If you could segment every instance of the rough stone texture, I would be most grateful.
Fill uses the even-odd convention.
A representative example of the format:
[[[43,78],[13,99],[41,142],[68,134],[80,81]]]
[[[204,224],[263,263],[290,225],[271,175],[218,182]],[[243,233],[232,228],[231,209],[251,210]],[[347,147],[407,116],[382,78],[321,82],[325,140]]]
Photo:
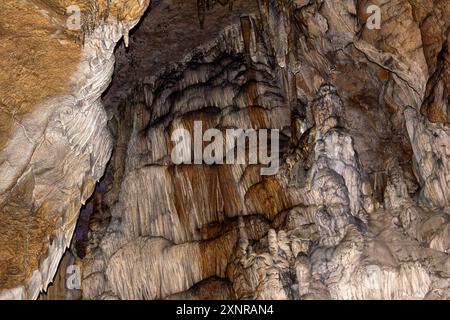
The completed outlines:
[[[130,27],[137,23],[138,13],[142,14],[149,2],[130,4],[130,15],[119,22],[113,14],[107,19],[101,21],[85,35],[83,47],[71,45],[67,35],[61,40],[55,39],[51,29],[33,30],[31,37],[39,58],[29,57],[28,67],[41,75],[36,79],[16,76],[17,66],[8,73],[9,90],[37,96],[36,100],[26,101],[31,105],[21,113],[19,118],[11,117],[9,138],[0,151],[0,209],[1,218],[0,237],[2,244],[0,252],[0,297],[35,299],[52,281],[62,256],[70,243],[81,205],[90,197],[96,183],[102,176],[112,150],[111,136],[106,126],[107,118],[100,98],[110,82],[114,66],[114,46],[124,33],[123,23],[130,23]],[[46,1],[26,1],[20,5],[27,8],[16,7],[8,2],[2,5],[15,14],[30,15],[23,18],[31,24],[43,20],[52,27],[62,27],[47,18],[65,11],[65,0],[51,4]],[[15,108],[14,102],[22,104],[12,98],[3,102],[10,111]],[[20,39],[17,49],[20,57],[28,54]],[[19,37],[25,30],[11,28],[11,38]],[[1,47],[1,57],[10,55],[7,47]],[[10,20],[6,20],[0,25],[8,27]],[[60,88],[53,89],[52,82]],[[52,46],[59,46],[55,53]],[[40,82],[40,77],[44,77],[44,82]],[[17,23],[12,15],[10,19]]]
[[[53,240],[56,254],[39,264],[45,287],[56,270],[40,267],[58,262],[71,237],[81,201],[90,194],[114,146],[109,165],[94,194],[81,213],[71,250],[83,272],[81,299],[450,299],[450,132],[448,110],[450,4],[445,1],[385,0],[300,1],[280,0],[234,1],[232,9],[217,3],[207,11],[198,10],[205,1],[157,0],[129,40],[130,49],[119,46],[113,83],[104,96],[106,115],[98,99],[112,73],[112,48],[126,28],[107,24],[86,37],[85,51],[100,59],[101,69],[92,64],[81,70],[98,81],[88,88],[82,80],[73,86],[84,113],[67,113],[61,105],[48,117],[59,125],[34,124],[35,130],[43,130],[56,142],[39,147],[34,160],[26,164],[21,178],[10,168],[1,169],[13,186],[1,201],[7,212],[36,211],[36,219],[49,219],[52,206],[62,208],[71,205],[70,219],[64,216],[61,223],[70,227]],[[192,132],[199,119],[205,128],[280,129],[280,170],[274,176],[260,176],[260,165],[173,165],[170,155],[174,147],[170,134],[180,127]],[[381,8],[381,30],[367,28],[367,7],[373,3]],[[5,290],[2,297],[34,297],[41,288],[32,277],[28,296],[17,290]],[[10,229],[39,240],[50,231],[35,235],[14,219]],[[90,49],[97,36],[110,41],[109,51]],[[66,298],[72,296],[56,282],[54,295]],[[23,245],[23,241],[4,239],[11,247]],[[68,152],[69,140],[78,147]],[[11,275],[2,271],[0,275],[10,281]],[[10,141],[26,146],[25,139]],[[81,194],[79,186],[91,181]],[[35,210],[37,204],[45,205],[46,210]],[[30,121],[40,120],[35,114]]]
[[[367,1],[272,1],[268,0],[223,24],[221,33],[211,40],[197,30],[194,41],[177,36],[177,23],[162,26],[158,9],[150,11],[132,40],[138,49],[118,50],[117,80],[105,97],[117,146],[101,192],[106,214],[111,216],[98,231],[89,231],[91,242],[85,244],[83,298],[90,299],[109,297],[124,299],[186,298],[193,299],[440,299],[449,297],[449,157],[447,75],[448,22],[437,17],[448,16],[448,7],[441,2],[424,6],[414,1],[373,1],[382,8],[382,30],[365,29]],[[280,129],[282,166],[277,176],[261,177],[257,165],[173,165],[169,159],[174,144],[169,140],[174,129],[185,128],[192,132],[194,120],[202,120],[205,127],[223,130],[230,127]],[[190,46],[188,52],[174,49],[174,57],[162,56],[159,36],[141,53],[147,34],[157,35],[163,31],[169,33],[168,42],[178,39],[177,48]],[[157,5],[167,14],[181,3],[171,2],[169,10],[163,1]],[[174,16],[175,22],[185,16],[180,12]],[[425,20],[439,21],[439,28]],[[218,25],[209,21],[212,31]]]

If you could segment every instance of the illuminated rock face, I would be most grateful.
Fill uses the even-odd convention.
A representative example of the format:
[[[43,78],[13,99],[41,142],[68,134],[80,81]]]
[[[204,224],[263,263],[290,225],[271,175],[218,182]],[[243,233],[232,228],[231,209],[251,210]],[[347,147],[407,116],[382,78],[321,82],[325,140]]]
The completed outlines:
[[[447,34],[443,25],[438,37],[428,23],[418,24],[428,15],[431,20],[437,12],[449,14],[448,8],[430,5],[426,14],[414,2],[392,1],[382,6],[382,27],[379,31],[365,28],[367,2],[362,1],[318,2],[260,1],[257,8],[234,5],[240,17],[225,23],[220,34],[209,38],[193,27],[186,28],[205,43],[197,46],[194,53],[172,60],[150,50],[161,49],[157,29],[158,15],[151,11],[136,33],[136,47],[128,55],[119,49],[117,77],[106,97],[117,148],[113,156],[103,188],[101,212],[94,213],[96,225],[85,248],[87,255],[83,260],[83,298],[153,299],[157,298],[318,299],[382,299],[443,298],[449,296],[448,151],[448,123],[430,117],[434,110],[446,110],[447,97],[443,90]],[[275,176],[261,177],[257,166],[237,165],[173,165],[170,156],[173,149],[172,132],[182,127],[193,133],[194,121],[202,121],[206,128],[280,129],[281,169]],[[154,59],[168,63],[164,68],[155,66]],[[144,43],[149,33],[156,44]],[[171,35],[176,26],[168,26],[166,31]],[[203,26],[215,30],[215,22]],[[178,47],[186,45],[180,36]],[[147,50],[147,57],[138,50]]]
[[[82,209],[72,245],[46,298],[124,299],[450,299],[450,211],[449,42],[450,5],[440,1],[387,0],[303,1],[273,0],[233,1],[233,7],[216,5],[208,11],[198,10],[196,1],[156,1],[128,42],[129,50],[122,45],[116,51],[117,65],[113,72],[113,46],[133,22],[101,24],[87,36],[69,93],[45,102],[24,118],[24,130],[11,133],[0,155],[0,171],[7,180],[0,180],[1,214],[9,219],[0,235],[6,244],[0,252],[5,270],[0,270],[1,297],[34,298],[52,279],[65,248],[69,245],[81,203],[95,190],[93,198]],[[170,139],[174,130],[185,129],[194,135],[194,121],[202,121],[204,128],[278,129],[280,133],[279,150],[280,168],[274,176],[260,176],[260,165],[236,164],[217,165],[173,164],[171,155],[176,143]],[[81,290],[66,290],[66,269],[72,263],[82,268]],[[25,271],[13,273],[25,264],[7,256],[13,250],[37,261]],[[141,15],[146,2],[129,12],[135,20]],[[114,71],[113,82],[101,101],[100,96],[105,90]],[[380,29],[376,24],[376,8],[380,8]],[[35,142],[20,136],[45,137]]]
[[[54,277],[60,260],[70,243],[81,205],[90,197],[98,180],[102,177],[113,147],[111,137],[107,127],[107,117],[100,98],[110,82],[114,68],[114,47],[124,33],[123,22],[133,26],[148,4],[148,0],[132,6],[120,24],[112,12],[109,18],[101,21],[86,34],[82,47],[64,31],[66,21],[62,15],[68,2],[27,1],[20,3],[16,1],[6,1],[0,5],[8,15],[2,17],[2,26],[8,26],[10,32],[0,52],[2,62],[11,60],[9,46],[18,48],[17,57],[2,76],[2,116],[8,115],[2,125],[2,139],[0,161],[0,211],[2,222],[0,228],[2,246],[0,252],[0,298],[37,298],[41,290],[45,290]],[[22,32],[28,32],[28,36],[22,38]],[[26,28],[22,29],[21,22]]]

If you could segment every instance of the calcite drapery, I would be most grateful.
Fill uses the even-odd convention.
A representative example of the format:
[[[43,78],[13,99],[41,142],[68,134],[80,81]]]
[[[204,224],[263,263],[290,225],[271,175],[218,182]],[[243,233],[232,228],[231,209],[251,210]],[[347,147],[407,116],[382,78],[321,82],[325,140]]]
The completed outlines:
[[[117,104],[118,89],[105,96],[111,107],[111,123],[120,151],[115,154],[109,170],[115,177],[104,197],[111,219],[87,247],[88,254],[84,261],[83,298],[153,299],[158,298],[321,299],[380,299],[445,298],[449,295],[448,222],[448,126],[429,118],[422,107],[435,81],[426,84],[438,64],[433,53],[447,47],[447,33],[431,44],[427,37],[435,33],[420,19],[433,19],[434,15],[448,14],[448,8],[439,4],[422,7],[413,1],[373,1],[382,8],[383,24],[381,30],[367,30],[365,26],[367,1],[269,1],[262,1],[229,23],[215,40],[197,47],[195,52],[162,69],[152,66],[136,50],[134,59],[153,73],[133,73],[137,84],[128,94],[128,101]],[[276,176],[260,177],[256,166],[172,165],[170,135],[176,127],[192,130],[194,120],[201,120],[206,127],[275,128],[282,131],[282,167]],[[118,83],[129,72],[118,70]],[[442,90],[437,87],[437,98],[441,100]],[[145,19],[142,33],[147,32]],[[126,56],[119,51],[119,60]]]

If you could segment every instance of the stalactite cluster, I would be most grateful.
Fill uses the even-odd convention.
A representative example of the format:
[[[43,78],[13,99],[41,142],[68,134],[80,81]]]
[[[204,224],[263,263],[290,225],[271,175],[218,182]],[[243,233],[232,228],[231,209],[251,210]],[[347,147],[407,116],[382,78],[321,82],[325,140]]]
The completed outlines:
[[[202,29],[204,28],[205,20],[208,11],[213,10],[215,5],[217,3],[223,6],[228,6],[230,11],[232,11],[233,7],[233,0],[197,0],[197,5],[198,17],[200,25]]]

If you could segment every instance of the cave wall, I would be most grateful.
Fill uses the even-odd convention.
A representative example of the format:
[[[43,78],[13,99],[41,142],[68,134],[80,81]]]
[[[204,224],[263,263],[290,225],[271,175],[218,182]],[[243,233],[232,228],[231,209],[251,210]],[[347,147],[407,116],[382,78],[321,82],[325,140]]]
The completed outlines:
[[[129,29],[135,25],[150,1],[99,1],[96,11],[92,11],[91,2],[79,1],[85,21],[90,21],[89,28],[85,22],[82,29],[74,34],[65,33],[66,19],[64,14],[68,1],[5,1],[0,5],[3,12],[1,26],[10,28],[2,35],[7,45],[0,50],[2,63],[6,64],[2,79],[2,139],[0,155],[0,212],[2,220],[0,234],[2,245],[0,252],[0,298],[36,299],[41,291],[46,289],[53,279],[62,256],[70,243],[82,204],[90,197],[97,181],[101,178],[112,151],[112,141],[107,126],[107,117],[101,101],[101,95],[109,85],[114,67],[114,46]],[[109,6],[110,16],[99,18],[100,13],[105,11],[106,2]],[[12,55],[10,49],[17,50],[17,58]]]
[[[79,2],[83,10],[83,30],[70,35],[64,31],[66,1],[31,0],[20,2],[5,0],[0,7],[6,13],[0,22],[2,43],[0,64],[5,71],[0,76],[0,213],[3,219],[0,228],[0,298],[34,299],[54,281],[54,286],[41,299],[429,299],[450,298],[450,225],[450,151],[448,102],[449,82],[449,35],[450,5],[444,1],[388,0],[354,0],[332,1],[275,0],[233,1],[233,8],[217,5],[205,12],[199,11],[199,1],[155,0],[134,34],[129,34],[150,3],[146,0]],[[173,130],[184,128],[191,132],[199,119],[205,128],[278,129],[280,137],[280,168],[276,175],[261,176],[261,165],[174,165],[171,159]],[[66,290],[66,268],[75,263],[82,271],[81,289]],[[368,28],[368,5],[381,7],[381,29]],[[129,48],[115,46],[122,37]]]
[[[448,26],[441,25],[439,37],[424,21],[448,14],[448,8],[438,2],[425,8],[412,1],[378,1],[385,24],[379,31],[365,28],[367,1],[258,1],[258,10],[226,26],[215,40],[196,48],[194,52],[150,75],[143,74],[126,99],[110,110],[110,125],[117,145],[109,168],[110,178],[102,193],[105,220],[98,231],[90,231],[94,242],[87,244],[83,270],[83,299],[231,298],[236,299],[376,299],[441,298],[448,296],[449,259],[448,180],[448,120],[438,121],[427,116],[427,93],[437,92],[438,109],[445,113],[447,101],[439,87],[436,72],[441,74],[446,60],[435,56],[436,52],[448,50]],[[192,132],[197,119],[209,128],[280,129],[282,166],[276,176],[261,177],[258,165],[174,165],[169,158],[174,144],[170,139],[174,129],[185,128]]]

